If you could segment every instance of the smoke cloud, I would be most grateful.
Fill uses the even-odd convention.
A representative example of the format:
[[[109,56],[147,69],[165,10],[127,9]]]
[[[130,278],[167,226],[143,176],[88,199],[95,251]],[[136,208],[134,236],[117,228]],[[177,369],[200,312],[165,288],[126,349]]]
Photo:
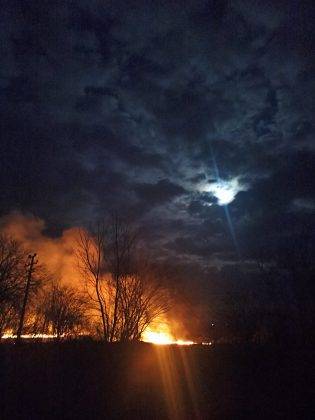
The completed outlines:
[[[46,226],[44,221],[32,215],[26,215],[16,212],[5,216],[0,219],[0,231],[5,234],[21,242],[27,251],[37,253],[39,262],[44,265],[52,275],[66,284],[81,288],[82,284],[77,268],[77,263],[75,251],[77,240],[78,228],[71,228],[64,231],[60,237],[54,238],[45,235],[44,233]]]

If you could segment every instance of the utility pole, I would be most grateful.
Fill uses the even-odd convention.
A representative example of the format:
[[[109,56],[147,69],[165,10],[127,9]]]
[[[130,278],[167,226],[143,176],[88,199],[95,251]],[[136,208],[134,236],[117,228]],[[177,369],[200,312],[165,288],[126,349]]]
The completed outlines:
[[[28,257],[29,259],[29,263],[27,264],[28,270],[26,286],[24,296],[19,325],[17,332],[17,340],[21,342],[21,337],[23,329],[26,307],[28,299],[29,292],[33,271],[34,273],[34,266],[37,262],[36,260],[35,262],[36,253],[32,254],[31,253]]]

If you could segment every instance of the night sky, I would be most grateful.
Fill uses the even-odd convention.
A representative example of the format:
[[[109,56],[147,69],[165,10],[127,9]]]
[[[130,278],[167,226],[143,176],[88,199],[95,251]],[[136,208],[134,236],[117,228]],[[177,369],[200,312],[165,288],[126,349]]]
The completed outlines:
[[[47,235],[59,236],[65,228],[89,224],[115,211],[140,226],[147,249],[160,260],[175,266],[195,281],[217,270],[226,270],[238,264],[251,266],[253,252],[261,248],[270,259],[275,249],[314,232],[315,188],[314,99],[314,52],[315,16],[312,1],[198,1],[107,1],[103,0],[49,1],[26,1],[5,0],[1,10],[1,66],[0,91],[1,123],[0,170],[1,187],[0,216],[16,211],[46,220]],[[218,191],[228,193],[228,206],[223,205]]]

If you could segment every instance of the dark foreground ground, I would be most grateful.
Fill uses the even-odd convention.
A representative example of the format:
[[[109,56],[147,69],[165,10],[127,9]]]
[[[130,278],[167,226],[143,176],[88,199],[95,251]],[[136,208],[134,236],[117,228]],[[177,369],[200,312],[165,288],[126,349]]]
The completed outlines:
[[[312,407],[315,397],[313,383],[314,352],[309,349],[296,349],[246,346],[204,347],[200,346],[184,347],[141,344],[119,345],[104,345],[100,343],[69,342],[60,344],[50,343],[25,344],[21,346],[0,344],[0,419],[7,419],[171,419],[298,419],[315,419]]]

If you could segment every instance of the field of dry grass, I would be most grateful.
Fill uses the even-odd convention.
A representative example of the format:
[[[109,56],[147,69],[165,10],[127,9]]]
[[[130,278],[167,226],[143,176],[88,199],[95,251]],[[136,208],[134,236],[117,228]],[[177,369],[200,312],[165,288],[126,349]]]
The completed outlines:
[[[296,419],[311,418],[312,401],[314,396],[312,383],[313,377],[312,367],[314,354],[308,349],[280,349],[252,346],[228,346],[215,348],[199,346],[157,346],[146,344],[119,344],[107,345],[91,342],[70,342],[66,343],[28,343],[20,345],[0,344],[1,380],[1,419],[174,419],[274,419]]]

